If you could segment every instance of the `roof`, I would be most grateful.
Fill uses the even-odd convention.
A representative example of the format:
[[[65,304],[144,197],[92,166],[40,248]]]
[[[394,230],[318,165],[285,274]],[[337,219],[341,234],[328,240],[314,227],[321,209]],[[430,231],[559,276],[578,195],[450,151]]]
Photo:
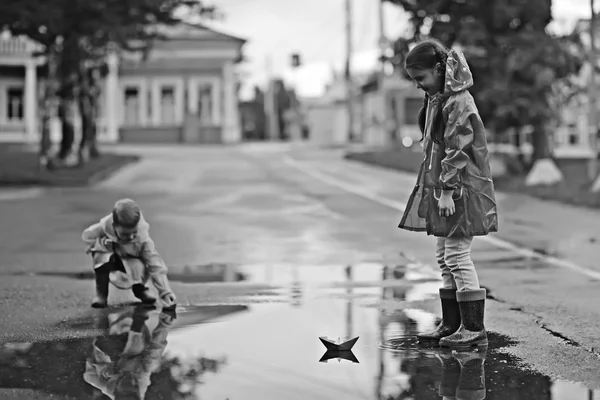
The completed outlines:
[[[170,39],[181,40],[221,40],[239,42],[239,44],[243,44],[247,42],[247,39],[242,38],[218,31],[203,24],[196,23],[183,22],[175,25],[163,25],[157,26],[157,30],[166,36]]]

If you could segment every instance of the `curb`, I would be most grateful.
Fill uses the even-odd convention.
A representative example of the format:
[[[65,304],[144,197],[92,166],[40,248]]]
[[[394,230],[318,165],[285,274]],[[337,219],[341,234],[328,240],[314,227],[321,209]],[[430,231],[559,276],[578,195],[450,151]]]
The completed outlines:
[[[88,178],[85,186],[93,186],[107,179],[116,173],[120,170],[132,164],[140,162],[141,158],[140,156],[130,156],[133,158],[130,160],[103,170],[99,171]]]
[[[11,181],[9,180],[0,181],[0,191],[5,190],[22,190],[62,188],[91,187],[108,178],[116,173],[120,170],[129,165],[140,161],[142,157],[135,155],[125,155],[126,158],[115,164],[100,170],[86,178],[82,177],[76,178],[67,176],[67,177],[56,176],[50,179],[43,179],[45,177]]]
[[[38,197],[44,194],[46,188],[42,187],[31,187],[27,188],[12,188],[0,189],[0,201],[9,201],[30,199]]]

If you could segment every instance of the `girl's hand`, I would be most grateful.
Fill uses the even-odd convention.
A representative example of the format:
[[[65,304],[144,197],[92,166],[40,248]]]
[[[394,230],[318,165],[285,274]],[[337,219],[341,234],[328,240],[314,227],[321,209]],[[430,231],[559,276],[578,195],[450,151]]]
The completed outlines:
[[[448,217],[454,214],[455,210],[455,205],[452,196],[453,191],[442,191],[442,194],[438,202],[439,215],[444,217]]]

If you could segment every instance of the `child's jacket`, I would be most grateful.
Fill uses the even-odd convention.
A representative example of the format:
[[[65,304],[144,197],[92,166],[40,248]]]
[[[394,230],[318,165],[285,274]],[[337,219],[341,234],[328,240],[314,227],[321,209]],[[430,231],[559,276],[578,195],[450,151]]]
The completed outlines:
[[[173,294],[168,281],[167,274],[167,267],[155,247],[155,245],[149,234],[149,224],[142,215],[138,227],[138,233],[136,238],[131,243],[121,244],[118,239],[113,226],[113,219],[112,213],[102,218],[98,223],[92,225],[83,231],[82,236],[83,241],[87,243],[91,249],[97,246],[98,239],[107,238],[116,244],[113,251],[126,262],[128,258],[135,258],[141,260],[147,269],[149,275],[161,298],[167,294]]]
[[[466,237],[484,235],[498,230],[498,218],[486,139],[485,129],[472,96],[467,89],[473,85],[472,75],[463,54],[453,49],[448,56],[445,77],[445,86],[444,93],[429,97],[427,101],[424,134],[424,145],[425,157],[420,167],[416,184],[410,197],[398,228],[415,231],[425,231],[429,235],[445,237]],[[437,106],[444,98],[448,98],[442,109],[445,130],[442,143],[435,143],[432,138],[432,119]],[[454,190],[455,213],[451,217],[439,216],[438,203],[442,190]]]

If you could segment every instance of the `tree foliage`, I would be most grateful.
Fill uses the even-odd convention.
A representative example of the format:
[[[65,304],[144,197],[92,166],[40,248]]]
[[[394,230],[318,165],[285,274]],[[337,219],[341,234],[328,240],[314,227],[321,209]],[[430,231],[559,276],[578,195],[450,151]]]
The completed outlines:
[[[548,140],[549,124],[553,123],[560,114],[556,108],[563,102],[555,102],[558,92],[566,99],[577,90],[569,78],[580,70],[585,56],[577,36],[558,37],[548,33],[547,26],[552,20],[550,0],[386,0],[403,8],[409,13],[414,29],[411,37],[399,39],[395,44],[395,63],[401,67],[410,43],[420,40],[427,34],[441,41],[448,46],[459,46],[465,54],[473,73],[475,85],[472,89],[484,122],[495,132],[501,132],[511,128],[519,129],[528,124],[534,128],[534,159],[547,157],[549,151]]]
[[[160,29],[155,29],[161,25],[171,25],[181,22],[177,14],[195,14],[210,18],[216,17],[218,12],[214,7],[208,6],[201,0],[1,0],[0,5],[0,28],[7,30],[15,36],[25,36],[41,45],[40,55],[45,56],[48,68],[47,89],[42,111],[47,114],[52,105],[58,102],[58,112],[63,128],[63,137],[59,157],[63,158],[70,153],[74,140],[72,110],[76,103],[84,114],[82,124],[86,132],[82,136],[82,146],[95,139],[97,104],[100,80],[106,73],[105,59],[108,53],[117,50],[147,53],[150,49],[153,41],[161,36]],[[49,115],[43,115],[42,149],[47,146],[48,125]]]
[[[101,55],[108,45],[113,44],[125,50],[141,50],[159,34],[153,27],[159,24],[172,25],[181,21],[174,13],[183,9],[189,12],[209,17],[216,15],[216,9],[205,5],[201,0],[98,0],[94,1],[82,0],[3,0],[0,4],[0,27],[4,27],[14,34],[26,36],[43,45],[46,50],[60,41],[75,37],[79,51],[90,57]]]

